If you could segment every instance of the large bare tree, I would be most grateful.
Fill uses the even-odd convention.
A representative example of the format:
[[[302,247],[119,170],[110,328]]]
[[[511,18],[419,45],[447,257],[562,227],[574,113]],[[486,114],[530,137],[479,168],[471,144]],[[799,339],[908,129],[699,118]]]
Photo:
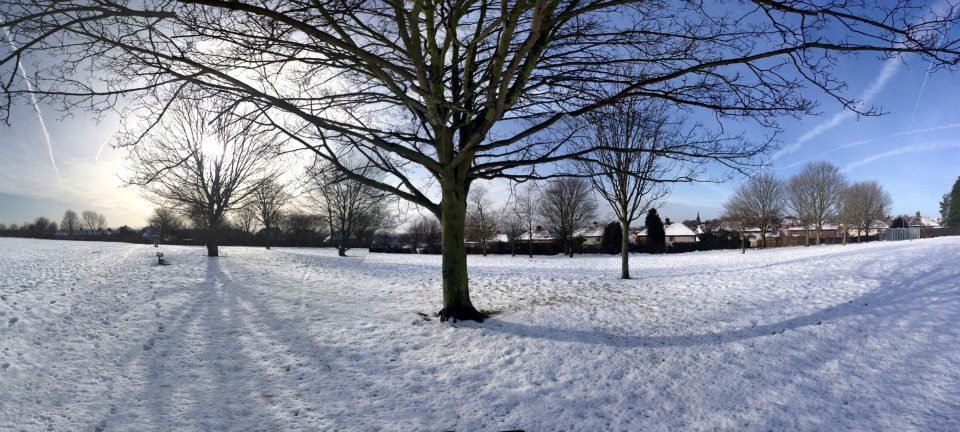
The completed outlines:
[[[789,179],[786,190],[788,204],[808,229],[812,225],[816,233],[816,244],[821,244],[823,226],[831,220],[835,220],[836,208],[846,184],[844,176],[836,166],[826,161],[808,162],[799,173]]]
[[[929,8],[902,1],[880,9],[870,3],[845,0],[744,0],[738,9],[713,2],[674,2],[638,0],[450,0],[438,2],[307,0],[268,2],[245,0],[101,0],[93,3],[77,0],[4,0],[0,6],[0,25],[9,28],[14,51],[0,58],[5,115],[15,97],[63,98],[64,106],[99,112],[145,95],[172,95],[186,83],[216,91],[240,105],[259,122],[272,125],[339,168],[343,147],[362,155],[389,175],[382,180],[352,177],[428,209],[442,222],[442,318],[483,319],[470,300],[464,234],[467,195],[473,180],[503,177],[525,179],[567,174],[559,170],[533,168],[586,154],[566,146],[565,121],[631,96],[653,98],[714,115],[716,132],[732,130],[745,117],[773,127],[780,116],[810,114],[816,105],[799,91],[805,87],[828,93],[849,109],[870,115],[878,112],[841,92],[846,84],[832,74],[840,55],[877,54],[881,57],[917,53],[937,67],[954,68],[960,55],[956,33],[945,32],[958,20],[947,2]],[[719,142],[689,155],[737,167],[767,149],[768,140]],[[25,56],[42,56],[46,66],[34,74],[35,88],[17,82],[15,65]]]
[[[540,186],[536,181],[531,180],[513,190],[513,210],[517,216],[521,219],[524,226],[527,240],[528,252],[528,256],[532,258],[533,254],[534,228],[539,217],[540,201],[542,196]]]
[[[766,248],[766,235],[768,230],[777,224],[782,217],[786,206],[785,189],[784,182],[771,173],[763,172],[752,177],[736,188],[733,194],[725,206],[727,213],[734,220],[740,222],[745,226],[760,228],[761,246]]]
[[[575,177],[568,177],[550,181],[544,190],[540,202],[540,217],[546,224],[551,233],[562,242],[564,253],[572,257],[575,250],[577,233],[590,226],[596,217],[596,203],[592,195],[590,183],[586,179]]]
[[[621,279],[630,279],[629,266],[629,247],[630,225],[660,200],[668,195],[670,183],[695,181],[697,172],[695,168],[702,163],[702,159],[685,160],[684,154],[700,145],[693,136],[687,136],[680,130],[681,124],[670,120],[662,103],[651,103],[632,99],[623,103],[605,107],[585,116],[592,130],[592,141],[585,146],[596,148],[590,158],[578,163],[580,171],[589,177],[595,190],[611,207],[621,226]]]
[[[205,230],[208,256],[213,257],[219,256],[219,232],[228,212],[241,205],[258,189],[261,179],[269,177],[270,164],[277,152],[277,142],[271,134],[253,124],[217,115],[216,102],[183,97],[170,105],[168,114],[158,124],[151,124],[146,132],[129,145],[129,157],[133,172],[127,182],[143,187],[157,203],[178,209],[188,216],[197,228]]]

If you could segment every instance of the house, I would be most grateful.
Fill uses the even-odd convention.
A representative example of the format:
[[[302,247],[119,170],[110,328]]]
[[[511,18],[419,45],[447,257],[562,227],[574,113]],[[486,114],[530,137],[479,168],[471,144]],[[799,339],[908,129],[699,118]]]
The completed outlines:
[[[665,245],[668,247],[676,243],[693,243],[697,241],[697,233],[685,225],[681,223],[664,224],[665,240]],[[638,243],[645,243],[647,239],[647,227],[637,230],[631,229],[631,242]]]
[[[908,227],[931,228],[937,228],[941,226],[940,220],[935,218],[921,216],[921,214],[918,210],[915,215],[907,219]]]
[[[583,246],[598,247],[602,245],[602,241],[605,229],[605,225],[601,225],[597,222],[593,222],[591,226],[577,231],[574,236],[576,238],[583,238],[584,240],[582,244]]]
[[[543,229],[543,227],[538,225],[532,232],[529,231],[525,232],[518,237],[518,241],[523,242],[531,241],[536,244],[550,244],[556,242],[557,238],[552,235],[548,230]]]

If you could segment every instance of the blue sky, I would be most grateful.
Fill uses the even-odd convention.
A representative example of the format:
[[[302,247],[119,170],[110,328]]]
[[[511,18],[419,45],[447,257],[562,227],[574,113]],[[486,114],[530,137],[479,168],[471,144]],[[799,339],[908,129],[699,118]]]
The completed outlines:
[[[925,215],[938,216],[938,202],[960,173],[960,75],[941,72],[927,76],[928,64],[916,56],[885,63],[870,56],[843,58],[835,71],[849,83],[848,96],[865,96],[889,114],[880,117],[862,118],[845,114],[835,102],[822,97],[819,116],[783,120],[784,133],[779,136],[783,150],[771,155],[773,170],[784,178],[795,174],[806,161],[827,160],[842,168],[850,180],[877,180],[892,194],[894,214],[921,212]],[[0,223],[21,223],[42,215],[57,221],[68,207],[77,211],[92,210],[105,214],[111,226],[127,225],[142,226],[154,205],[143,198],[135,188],[123,186],[121,178],[125,171],[122,152],[103,145],[120,119],[107,116],[98,123],[79,111],[66,118],[49,106],[40,106],[50,138],[49,149],[41,123],[30,105],[20,105],[13,111],[12,126],[0,126]],[[738,183],[739,179],[723,184],[689,185],[676,186],[660,212],[664,216],[676,220],[691,218],[698,212],[705,218],[718,216],[721,205]],[[503,195],[506,185],[494,185],[493,190]]]

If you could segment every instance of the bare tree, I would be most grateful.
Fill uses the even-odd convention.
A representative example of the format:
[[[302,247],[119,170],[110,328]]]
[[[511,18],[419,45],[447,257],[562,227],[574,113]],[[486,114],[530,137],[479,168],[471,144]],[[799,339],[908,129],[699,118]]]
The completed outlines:
[[[82,212],[82,226],[91,233],[96,231],[99,223],[99,215],[95,211],[87,210]]]
[[[32,224],[29,224],[30,231],[30,235],[36,238],[41,238],[56,233],[57,227],[55,223],[44,217],[37,217]]]
[[[544,191],[540,203],[540,216],[552,233],[563,243],[564,253],[572,257],[575,249],[577,233],[589,226],[596,217],[596,204],[591,194],[591,185],[586,179],[570,177],[550,181]]]
[[[761,246],[766,248],[766,234],[769,229],[777,224],[782,217],[786,205],[783,181],[768,172],[763,172],[751,178],[737,188],[725,207],[729,215],[735,220],[742,221],[745,225],[760,228]]]
[[[60,228],[65,232],[67,236],[73,236],[76,231],[81,228],[81,222],[80,218],[76,212],[72,210],[66,210],[63,217],[61,221]]]
[[[153,214],[149,217],[148,222],[150,225],[158,230],[161,241],[163,241],[164,236],[168,236],[182,229],[184,224],[179,215],[174,211],[170,209],[162,207],[154,208]]]
[[[498,215],[494,208],[494,202],[489,198],[488,189],[484,186],[477,186],[472,189],[468,196],[466,223],[466,239],[480,242],[482,254],[487,256],[488,241],[492,239],[497,233]]]
[[[198,94],[196,99],[183,97],[170,105],[168,114],[158,123],[143,132],[143,138],[128,144],[130,149],[129,158],[132,164],[133,174],[127,181],[131,184],[143,187],[156,202],[182,210],[198,228],[206,231],[207,254],[211,257],[219,256],[219,232],[228,212],[242,203],[256,191],[260,183],[255,180],[268,177],[269,161],[276,155],[277,145],[273,136],[252,124],[215,114],[216,101],[202,100]]]
[[[345,256],[350,247],[351,242],[356,242],[361,236],[372,235],[386,217],[386,207],[389,195],[335,169],[321,159],[309,171],[315,190],[315,195],[322,206],[324,216],[331,231],[331,237],[337,244],[338,256]],[[352,173],[358,173],[365,178],[376,178],[375,167],[350,164]]]
[[[412,247],[414,252],[419,253],[422,245],[431,248],[440,243],[441,235],[441,227],[439,222],[436,218],[432,217],[421,216],[415,220],[407,231],[407,243]]]
[[[524,185],[515,189],[513,193],[514,213],[521,219],[524,226],[528,245],[528,256],[532,258],[533,254],[533,238],[534,228],[539,215],[542,194],[538,183],[531,180]]]
[[[746,117],[772,128],[780,116],[810,114],[815,104],[800,91],[805,87],[825,92],[848,108],[867,115],[878,112],[841,93],[846,84],[832,74],[840,55],[918,53],[938,68],[954,68],[960,58],[956,33],[946,31],[958,21],[948,2],[925,9],[906,1],[880,8],[869,2],[818,0],[802,3],[749,0],[739,10],[700,2],[654,2],[635,0],[482,1],[442,3],[322,0],[271,2],[208,0],[126,2],[121,1],[4,0],[0,18],[16,49],[0,60],[6,69],[0,83],[7,96],[0,108],[8,116],[12,100],[32,96],[64,100],[64,106],[103,112],[118,102],[156,94],[189,83],[223,94],[264,124],[270,124],[341,169],[339,148],[348,147],[388,174],[381,181],[348,173],[359,181],[412,202],[437,215],[443,228],[441,319],[484,319],[470,301],[464,240],[466,200],[474,179],[510,178],[520,180],[570,173],[550,169],[545,176],[532,167],[585,155],[566,146],[565,121],[631,96],[661,99],[716,119],[715,131],[727,131]],[[687,155],[738,167],[749,164],[768,148],[768,142],[716,141]],[[14,87],[17,61],[32,55],[44,58],[44,69],[35,72],[37,88]]]
[[[791,208],[808,228],[812,225],[816,233],[816,244],[821,244],[823,225],[835,218],[835,211],[846,183],[844,176],[836,166],[825,161],[807,163],[800,172],[791,178],[787,184],[787,200]]]
[[[107,227],[107,221],[105,215],[101,213],[102,214],[98,214],[96,221],[96,230],[98,231],[102,231],[106,229]]]
[[[863,181],[851,184],[846,190],[843,197],[845,201],[843,205],[850,223],[858,228],[858,243],[862,241],[861,230],[869,237],[869,229],[876,221],[881,220],[891,211],[892,199],[877,181]]]
[[[512,256],[516,256],[516,247],[519,240],[528,229],[525,220],[517,210],[516,196],[512,196],[498,212],[498,219],[500,228],[510,245]]]
[[[285,187],[274,179],[266,179],[259,182],[252,195],[250,204],[255,210],[255,216],[257,221],[264,227],[265,237],[265,245],[266,249],[270,249],[271,245],[271,239],[274,235],[284,217],[283,208],[290,199],[290,195],[285,191]]]
[[[255,230],[257,225],[257,212],[253,204],[250,203],[236,210],[233,215],[232,219],[235,226],[242,231],[249,237],[255,234]]]
[[[303,246],[305,243],[309,245],[317,230],[322,224],[321,217],[315,214],[299,211],[293,211],[284,215],[281,220],[284,227],[289,236],[297,246]]]
[[[621,279],[630,279],[629,266],[629,247],[630,225],[669,193],[668,183],[694,181],[696,173],[691,165],[681,170],[673,169],[676,162],[686,162],[682,156],[685,148],[694,146],[692,137],[682,135],[679,123],[671,122],[664,111],[663,103],[643,103],[637,100],[631,100],[625,103],[613,105],[596,111],[586,116],[593,133],[593,140],[587,147],[599,149],[590,154],[591,158],[579,163],[580,171],[589,177],[596,192],[612,207],[621,227]],[[703,161],[691,160],[692,165],[697,165]]]

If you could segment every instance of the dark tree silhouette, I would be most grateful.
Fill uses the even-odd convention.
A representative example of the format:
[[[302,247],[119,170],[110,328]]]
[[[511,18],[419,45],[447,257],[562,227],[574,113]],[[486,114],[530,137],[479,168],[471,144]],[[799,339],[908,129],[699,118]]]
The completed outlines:
[[[656,209],[650,209],[645,219],[645,224],[647,236],[647,244],[650,249],[655,252],[663,252],[665,249],[665,241],[666,239],[664,225]]]

